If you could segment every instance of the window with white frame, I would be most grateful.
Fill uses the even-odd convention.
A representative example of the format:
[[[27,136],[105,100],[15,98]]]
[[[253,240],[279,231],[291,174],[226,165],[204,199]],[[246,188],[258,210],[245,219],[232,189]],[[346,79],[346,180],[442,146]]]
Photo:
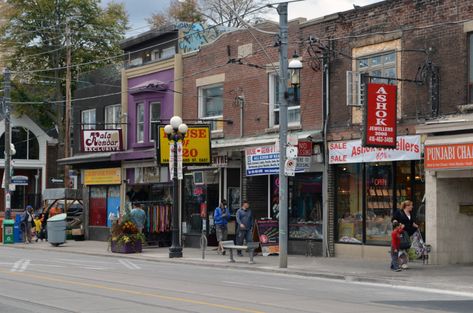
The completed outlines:
[[[90,109],[88,110],[83,110],[81,113],[81,119],[82,129],[86,130],[91,129],[96,129],[96,109]]]
[[[138,103],[136,107],[136,142],[141,143],[139,142],[144,142],[144,120],[145,116],[144,111],[144,103]]]
[[[388,80],[380,78],[378,77],[396,78],[396,52],[394,51],[385,53],[372,55],[358,58],[357,63],[358,70],[360,73],[364,73],[374,77],[369,80],[374,83],[388,83]],[[389,84],[396,84],[396,81],[390,81]]]
[[[214,131],[219,131],[223,130],[223,124],[221,120],[223,120],[223,84],[216,84],[218,85],[205,86],[199,88],[199,111],[200,119],[206,120],[210,120],[211,130]]]
[[[468,103],[471,104],[473,103],[473,33],[469,33],[468,36],[468,55],[469,53],[468,60]]]
[[[271,73],[269,76],[269,126],[272,127],[279,125],[279,76],[275,73]],[[300,125],[300,108],[299,93],[297,93],[293,99],[288,101],[288,111],[287,118],[289,126],[296,126]],[[294,88],[291,87],[287,89],[289,94],[294,93]],[[297,88],[296,92],[300,91]]]
[[[121,107],[120,103],[115,105],[110,105],[105,107],[105,128],[110,129],[119,129],[121,128],[120,119],[121,111]]]
[[[154,141],[156,138],[155,129],[158,122],[159,124],[160,118],[160,114],[161,106],[160,102],[151,102],[149,106],[149,125],[150,141]]]

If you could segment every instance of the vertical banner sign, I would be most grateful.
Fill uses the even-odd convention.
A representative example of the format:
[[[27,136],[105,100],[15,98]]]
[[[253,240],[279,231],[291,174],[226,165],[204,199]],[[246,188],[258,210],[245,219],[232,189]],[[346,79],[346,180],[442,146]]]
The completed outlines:
[[[175,150],[174,144],[175,143],[171,142],[169,144],[169,153],[170,151],[169,158],[169,174],[172,181],[174,178],[174,148]]]
[[[364,127],[363,146],[369,147],[396,148],[396,139],[397,93],[397,85],[368,83],[367,86],[367,102],[364,114]]]
[[[177,175],[179,180],[182,180],[183,178],[183,145],[181,141],[178,141],[177,146]]]

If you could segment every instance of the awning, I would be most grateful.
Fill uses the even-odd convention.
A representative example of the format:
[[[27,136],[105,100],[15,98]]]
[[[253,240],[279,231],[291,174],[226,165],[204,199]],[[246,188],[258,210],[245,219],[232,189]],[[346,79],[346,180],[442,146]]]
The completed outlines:
[[[168,89],[168,85],[166,83],[159,80],[153,79],[154,80],[149,80],[134,86],[129,89],[129,93],[131,94],[135,94],[145,92],[161,91],[165,91]]]
[[[259,136],[245,137],[241,138],[229,139],[218,139],[212,140],[212,149],[219,148],[231,148],[252,146],[261,145],[275,144],[279,139],[279,135],[276,131],[275,133],[267,134]],[[291,135],[297,136],[298,140],[309,140],[313,142],[319,142],[323,141],[322,130],[313,130],[311,131],[289,132],[287,133]]]
[[[138,160],[143,159],[151,159],[155,158],[155,154],[156,154],[154,147],[153,149],[142,150],[138,151],[129,150],[129,151],[116,152],[112,155],[111,160],[114,161]]]
[[[65,165],[80,164],[96,162],[110,161],[112,153],[110,152],[106,152],[104,153],[93,153],[78,155],[74,155],[76,156],[66,158],[58,159],[57,162],[58,165]]]
[[[426,146],[439,145],[449,145],[456,144],[469,143],[473,143],[473,134],[468,134],[449,135],[443,136],[428,136],[424,143]]]

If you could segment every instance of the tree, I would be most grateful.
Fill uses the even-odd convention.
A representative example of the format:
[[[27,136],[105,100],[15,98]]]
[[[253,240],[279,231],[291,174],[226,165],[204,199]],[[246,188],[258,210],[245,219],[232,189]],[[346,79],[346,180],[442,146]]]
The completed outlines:
[[[267,0],[173,0],[170,5],[166,10],[153,14],[147,21],[155,27],[160,27],[170,23],[174,23],[179,21],[188,22],[206,22],[210,24],[237,28],[243,25],[242,19],[246,22],[253,23],[260,19],[265,10],[256,10],[261,7],[270,2]]]
[[[110,3],[107,7],[101,9],[99,0],[8,0],[4,2],[7,7],[2,13],[5,23],[0,26],[0,42],[2,47],[8,47],[9,56],[3,61],[13,72],[13,77],[18,84],[19,80],[25,85],[35,86],[31,95],[23,93],[22,99],[35,99],[39,98],[43,101],[63,101],[65,81],[66,51],[70,46],[72,63],[72,77],[76,77],[78,73],[90,71],[105,64],[116,62],[118,58],[112,58],[121,54],[119,43],[123,38],[128,27],[128,19],[123,4]],[[51,118],[51,114],[40,105],[35,112],[35,106],[18,104],[15,109],[20,112],[36,113],[42,122],[47,117]],[[57,118],[52,122],[61,128],[63,114],[58,110]],[[56,110],[53,105],[51,110]],[[59,109],[64,106],[58,105]]]

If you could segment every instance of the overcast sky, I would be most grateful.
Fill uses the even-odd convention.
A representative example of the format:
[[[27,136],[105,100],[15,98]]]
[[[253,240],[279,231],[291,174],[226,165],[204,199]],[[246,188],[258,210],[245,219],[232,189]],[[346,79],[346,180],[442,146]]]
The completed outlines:
[[[304,17],[308,19],[312,19],[333,13],[353,9],[353,4],[359,5],[361,6],[382,1],[380,0],[306,0],[301,2],[290,3],[288,9],[289,15],[289,19],[293,19],[299,17]],[[165,9],[169,4],[170,0],[115,0],[115,2],[124,3],[127,11],[129,15],[130,23],[132,29],[127,35],[135,35],[147,30],[147,25],[146,18],[151,16],[152,13]],[[273,14],[267,18],[277,21],[279,19],[274,9],[274,14]],[[101,2],[105,4],[113,0],[102,0]],[[279,2],[282,0],[276,0],[273,2]]]

